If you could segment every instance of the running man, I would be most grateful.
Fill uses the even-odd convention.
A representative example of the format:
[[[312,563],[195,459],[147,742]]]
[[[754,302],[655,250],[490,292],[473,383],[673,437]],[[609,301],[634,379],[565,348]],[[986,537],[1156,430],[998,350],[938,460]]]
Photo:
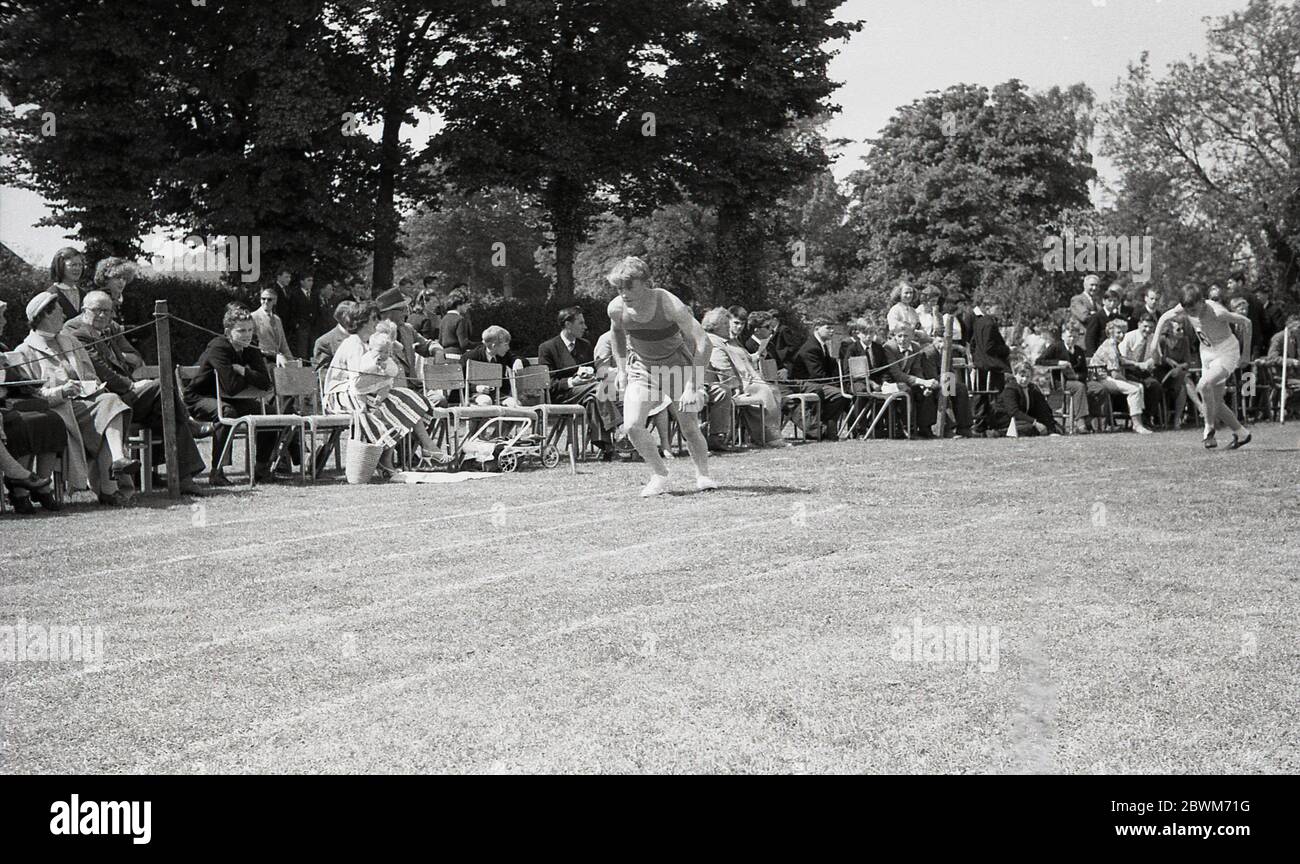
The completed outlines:
[[[1251,345],[1252,332],[1250,318],[1230,311],[1217,301],[1205,299],[1200,287],[1189,284],[1182,289],[1182,302],[1161,316],[1155,332],[1157,365],[1163,360],[1160,338],[1165,327],[1174,318],[1182,314],[1189,321],[1199,341],[1202,372],[1197,388],[1205,421],[1204,445],[1208,450],[1217,447],[1216,427],[1220,421],[1234,432],[1230,449],[1237,449],[1251,442],[1251,434],[1239,421],[1225,400],[1226,382],[1241,366],[1249,364],[1249,351],[1243,354],[1242,345]],[[1231,324],[1243,328],[1241,341],[1234,335]]]
[[[670,292],[651,286],[648,266],[640,258],[628,257],[614,267],[606,279],[620,293],[607,306],[611,325],[611,345],[624,398],[624,427],[633,445],[654,474],[641,493],[642,497],[653,497],[668,491],[668,471],[645,421],[667,400],[670,414],[677,419],[696,469],[696,488],[701,491],[719,488],[709,475],[707,443],[699,427],[698,413],[708,401],[703,378],[710,351],[707,333],[695,319],[689,308]]]

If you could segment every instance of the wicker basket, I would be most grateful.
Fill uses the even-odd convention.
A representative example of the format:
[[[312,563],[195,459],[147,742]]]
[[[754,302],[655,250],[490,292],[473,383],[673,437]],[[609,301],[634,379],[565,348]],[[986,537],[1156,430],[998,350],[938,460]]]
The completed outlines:
[[[370,482],[386,448],[383,443],[369,443],[361,438],[358,424],[354,418],[350,439],[346,448],[345,467],[345,475],[348,483],[354,485],[362,485]]]

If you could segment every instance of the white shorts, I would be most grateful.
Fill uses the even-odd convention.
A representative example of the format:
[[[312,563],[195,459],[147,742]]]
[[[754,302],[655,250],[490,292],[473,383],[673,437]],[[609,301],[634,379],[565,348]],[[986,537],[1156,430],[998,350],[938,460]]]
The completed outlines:
[[[1214,366],[1218,366],[1230,373],[1235,372],[1240,365],[1241,353],[1240,345],[1236,338],[1231,337],[1211,346],[1202,345],[1200,351],[1202,369],[1207,372]]]

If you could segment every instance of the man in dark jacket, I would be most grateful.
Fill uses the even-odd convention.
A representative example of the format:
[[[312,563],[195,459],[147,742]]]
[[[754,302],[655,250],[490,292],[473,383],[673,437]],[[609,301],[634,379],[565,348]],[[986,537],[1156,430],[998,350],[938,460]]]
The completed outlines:
[[[1013,376],[1007,378],[994,406],[990,434],[1008,435],[1013,423],[1018,437],[1053,434],[1059,432],[1052,410],[1046,399],[1036,385],[1032,383],[1032,367],[1027,363],[1020,363],[1015,368]]]
[[[787,361],[785,368],[790,385],[800,392],[819,394],[821,407],[822,439],[827,440],[838,440],[838,422],[848,403],[839,384],[839,367],[836,354],[831,347],[832,328],[830,319],[820,318],[813,322],[813,334]]]
[[[999,330],[1001,309],[998,303],[989,303],[971,321],[970,353],[972,366],[976,371],[976,394],[974,398],[974,419],[973,430],[976,435],[985,434],[988,430],[993,398],[1004,386],[1006,373],[1010,372],[1010,351]]]
[[[586,326],[584,314],[579,307],[567,307],[558,314],[560,334],[542,343],[538,350],[538,362],[549,368],[551,377],[551,396],[556,404],[582,404],[586,407],[587,440],[601,450],[603,462],[612,459],[614,448],[610,440],[612,430],[616,429],[621,419],[615,403],[602,398],[601,380],[596,377],[592,344],[585,338]]]

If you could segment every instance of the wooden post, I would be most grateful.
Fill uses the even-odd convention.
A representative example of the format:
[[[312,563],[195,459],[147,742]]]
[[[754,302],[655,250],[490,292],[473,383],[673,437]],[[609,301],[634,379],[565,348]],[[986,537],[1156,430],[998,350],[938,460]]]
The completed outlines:
[[[165,456],[167,468],[167,490],[169,499],[180,499],[180,481],[181,483],[178,449],[175,430],[177,414],[176,397],[176,386],[170,336],[168,307],[166,300],[156,300],[154,314],[156,326],[163,421],[163,432]]]
[[[950,381],[952,381],[951,364],[952,356],[952,316],[949,312],[943,315],[942,355],[941,360],[939,397],[938,402],[938,435],[941,440],[946,431]]]
[[[1281,371],[1281,387],[1279,407],[1279,421],[1282,426],[1286,424],[1286,413],[1288,378],[1289,344],[1290,329],[1284,327],[1283,334],[1283,345]]]

